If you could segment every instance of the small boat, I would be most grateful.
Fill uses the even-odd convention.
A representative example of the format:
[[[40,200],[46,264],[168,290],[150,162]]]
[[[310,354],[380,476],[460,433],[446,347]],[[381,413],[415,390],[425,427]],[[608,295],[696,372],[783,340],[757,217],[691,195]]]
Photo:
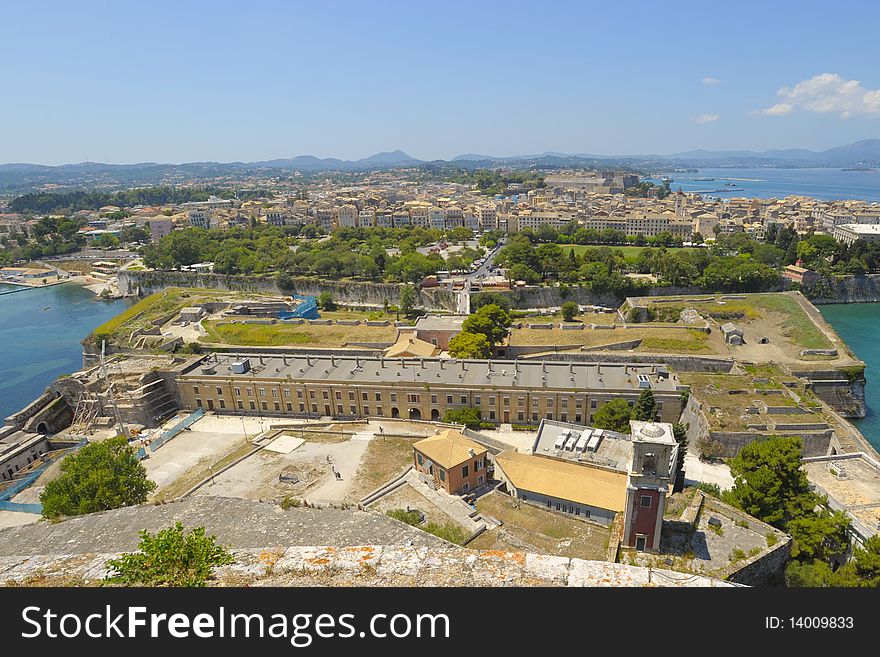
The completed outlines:
[[[50,310],[51,308],[51,306],[47,306],[42,309],[44,311]]]

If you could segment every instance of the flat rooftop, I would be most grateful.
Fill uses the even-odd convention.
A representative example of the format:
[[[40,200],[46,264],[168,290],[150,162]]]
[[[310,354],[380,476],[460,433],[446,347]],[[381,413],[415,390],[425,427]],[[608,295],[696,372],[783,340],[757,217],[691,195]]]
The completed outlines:
[[[437,315],[432,314],[419,318],[415,324],[416,329],[421,330],[430,331],[461,330],[461,326],[468,317],[468,315]]]
[[[305,355],[213,354],[180,371],[182,377],[227,379],[244,377],[259,380],[283,379],[363,384],[386,383],[410,383],[450,385],[565,389],[571,391],[604,389],[636,391],[640,389],[639,375],[644,375],[651,388],[659,392],[676,392],[680,387],[678,377],[662,367],[646,365],[508,360],[465,360],[432,358],[396,359],[352,356],[317,356]],[[250,361],[250,370],[244,374],[236,374],[231,365],[246,358]]]
[[[866,538],[877,534],[880,527],[880,465],[860,455],[839,455],[833,458],[827,457],[805,462],[803,466],[811,483],[829,498],[829,503],[833,508],[845,511],[860,526],[855,528]]]
[[[532,450],[533,455],[551,456],[572,461],[605,466],[623,472],[627,472],[632,453],[632,444],[630,436],[606,430],[595,429],[588,426],[549,420],[543,420],[539,428]],[[556,449],[557,442],[563,432],[573,432],[588,440],[598,435],[596,448],[590,451],[575,449]]]

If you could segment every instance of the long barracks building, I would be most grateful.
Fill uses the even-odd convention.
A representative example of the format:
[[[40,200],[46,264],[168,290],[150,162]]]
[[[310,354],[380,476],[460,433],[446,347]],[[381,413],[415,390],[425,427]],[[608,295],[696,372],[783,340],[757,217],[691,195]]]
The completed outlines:
[[[212,354],[182,367],[174,376],[182,408],[287,417],[322,417],[349,418],[380,417],[440,420],[447,410],[477,407],[486,421],[501,423],[537,423],[543,418],[590,424],[597,409],[611,399],[624,398],[632,405],[644,389],[651,389],[658,407],[657,421],[676,422],[680,414],[682,386],[676,375],[663,366],[647,365],[510,360],[465,360],[430,358],[409,359],[345,356]]]

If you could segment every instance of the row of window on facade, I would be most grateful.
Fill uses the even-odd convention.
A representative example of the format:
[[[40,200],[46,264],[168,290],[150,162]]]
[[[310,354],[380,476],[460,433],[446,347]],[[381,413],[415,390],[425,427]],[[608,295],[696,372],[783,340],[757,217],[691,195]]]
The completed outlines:
[[[421,403],[421,394],[406,394],[407,403]],[[549,396],[545,399],[547,408],[555,405],[555,397]],[[460,405],[468,405],[468,395],[459,395],[459,401]],[[522,408],[526,406],[525,397],[517,397],[517,407]],[[446,404],[455,404],[455,396],[449,393],[446,397]],[[482,402],[481,396],[475,395],[472,402],[476,406],[481,406]],[[569,399],[560,399],[560,408],[569,408]],[[279,388],[270,388],[271,396],[279,399]],[[502,407],[510,407],[510,397],[502,397]],[[539,406],[540,398],[533,396],[530,403],[534,407]],[[430,394],[431,404],[438,404],[438,394]],[[355,391],[348,391],[348,400],[353,402],[356,398]],[[266,397],[266,388],[258,388],[258,397]],[[496,405],[496,396],[488,396],[489,406]],[[590,401],[590,410],[597,409],[598,401],[594,399]],[[304,391],[298,389],[295,394],[298,399],[304,399]],[[575,408],[583,408],[583,400],[578,398],[575,402]],[[397,402],[397,393],[390,392],[390,402]],[[335,391],[334,395],[336,400],[342,400],[342,391]],[[235,387],[233,391],[236,397],[241,397],[241,388]],[[253,388],[245,388],[247,397],[253,397]],[[284,398],[291,398],[291,389],[284,389]],[[330,400],[329,392],[325,390],[321,394],[324,400]],[[375,401],[382,402],[382,397],[380,392],[375,392]],[[362,401],[369,401],[369,393],[362,392]],[[194,395],[200,395],[200,386],[193,386]],[[316,392],[312,389],[309,393],[309,399],[316,399]],[[223,396],[223,388],[217,385],[216,390],[218,395]],[[662,402],[657,402],[657,410],[662,411]],[[628,405],[633,406],[635,401],[630,400]]]

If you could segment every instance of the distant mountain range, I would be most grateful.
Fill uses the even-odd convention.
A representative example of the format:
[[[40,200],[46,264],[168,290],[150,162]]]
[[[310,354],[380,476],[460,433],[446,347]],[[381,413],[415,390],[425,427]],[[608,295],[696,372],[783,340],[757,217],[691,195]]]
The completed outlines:
[[[711,163],[716,166],[726,161],[733,161],[737,164],[749,163],[758,166],[782,166],[786,163],[798,166],[833,167],[844,167],[867,163],[880,163],[880,139],[867,139],[850,144],[821,151],[798,149],[755,151],[740,150],[730,151],[712,151],[701,149],[666,155],[654,154],[628,155],[603,155],[582,153],[570,154],[555,152],[548,152],[534,155],[496,156],[473,154],[464,154],[452,158],[452,162],[489,161],[531,161],[547,159],[568,159],[607,160],[631,162],[650,162],[681,161],[685,163]]]
[[[799,149],[756,151],[718,151],[696,150],[666,155],[600,155],[583,153],[571,154],[552,152],[532,155],[494,156],[470,153],[457,156],[448,161],[438,160],[429,162],[417,159],[400,150],[379,153],[357,160],[346,160],[303,155],[288,159],[278,159],[255,162],[198,162],[179,164],[145,163],[117,165],[88,162],[55,166],[28,164],[0,164],[0,192],[9,194],[35,190],[50,185],[68,189],[107,189],[138,185],[177,184],[196,181],[217,182],[236,177],[270,178],[289,175],[297,171],[308,174],[336,171],[353,172],[425,165],[439,167],[451,165],[468,168],[500,166],[561,168],[566,167],[625,167],[655,170],[667,167],[825,167],[880,166],[880,139],[868,139],[822,151]]]

